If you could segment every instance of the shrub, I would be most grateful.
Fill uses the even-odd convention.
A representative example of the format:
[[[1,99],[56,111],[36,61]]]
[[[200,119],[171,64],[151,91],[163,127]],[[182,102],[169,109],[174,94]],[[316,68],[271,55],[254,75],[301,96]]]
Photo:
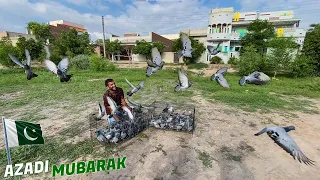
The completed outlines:
[[[8,55],[8,53],[10,53],[14,56],[18,58],[20,57],[20,54],[18,48],[15,47],[10,44],[0,44],[0,61],[1,65],[8,67],[12,67],[16,65],[10,58]],[[20,59],[23,63],[24,63],[22,59]]]
[[[312,76],[313,73],[315,69],[314,60],[311,59],[306,56],[302,55],[295,57],[294,63],[293,61],[290,66],[291,70],[291,75],[296,78],[299,77],[303,77]]]
[[[91,66],[90,64],[91,69],[95,70],[96,71],[112,71],[116,70],[116,66],[109,60],[107,60],[101,56],[96,55],[92,55],[90,58],[90,60]]]
[[[72,68],[78,69],[80,70],[89,69],[90,67],[90,57],[87,55],[85,55],[81,54],[76,56],[72,58],[71,57],[70,63]]]
[[[223,64],[223,61],[219,56],[215,56],[211,58],[210,63],[213,64]]]
[[[247,75],[252,72],[260,70],[263,71],[264,67],[265,69],[266,56],[263,56],[257,52],[256,48],[253,46],[248,46],[244,48],[244,52],[241,55],[237,65],[238,70],[240,75]]]
[[[239,61],[239,59],[235,57],[230,57],[228,61],[228,64],[235,66],[237,66],[237,65]]]
[[[199,69],[206,68],[209,66],[207,64],[203,63],[191,63],[193,64],[189,64],[187,65],[189,69]]]

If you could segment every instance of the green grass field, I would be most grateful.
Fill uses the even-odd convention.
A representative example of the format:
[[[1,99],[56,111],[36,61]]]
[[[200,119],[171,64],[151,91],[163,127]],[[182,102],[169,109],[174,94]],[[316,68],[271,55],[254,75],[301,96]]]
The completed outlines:
[[[79,71],[71,70],[68,74],[73,74],[72,81],[65,83],[60,83],[59,78],[53,75],[44,69],[35,69],[34,67],[33,71],[40,76],[28,81],[24,72],[22,69],[0,70],[0,109],[1,115],[9,118],[16,113],[13,109],[23,110],[20,120],[35,122],[45,118],[37,113],[48,107],[58,107],[64,105],[66,109],[76,111],[78,106],[85,103],[102,101],[102,96],[106,89],[103,81],[108,78],[113,78],[118,86],[123,88],[126,94],[129,88],[125,81],[125,77],[134,84],[138,84],[141,81],[145,81],[145,87],[132,98],[144,104],[150,104],[154,101],[164,101],[182,105],[186,103],[195,103],[190,99],[196,95],[201,96],[207,100],[212,101],[214,100],[247,111],[255,111],[259,110],[266,111],[301,111],[311,113],[319,113],[310,109],[313,105],[312,99],[320,98],[320,78],[291,79],[283,77],[277,77],[279,81],[273,80],[270,84],[263,86],[249,85],[239,86],[238,82],[241,77],[234,73],[227,73],[225,76],[231,88],[225,89],[219,86],[217,82],[211,81],[209,77],[199,77],[196,73],[188,72],[189,77],[193,85],[187,91],[181,92],[173,92],[178,81],[176,69],[160,71],[148,78],[145,75],[145,69],[120,69],[110,72],[95,72],[88,70]],[[48,159],[53,163],[57,163],[61,160],[66,159],[73,160],[88,154],[100,155],[105,157],[113,147],[109,147],[104,153],[99,153],[93,150],[92,146],[98,143],[87,140],[73,144],[63,143],[61,139],[67,137],[68,133],[72,128],[66,127],[64,131],[59,134],[62,136],[55,136],[45,137],[46,145],[42,146],[22,146],[11,149],[13,163],[33,162],[38,160]],[[6,158],[5,149],[0,149],[0,168],[5,170]],[[82,126],[79,125],[78,130],[73,133],[81,131]],[[201,108],[198,104],[192,104],[197,108]],[[160,87],[164,90],[161,94],[159,91]],[[97,107],[92,107],[92,109],[97,109]],[[28,108],[33,109],[28,112]]]

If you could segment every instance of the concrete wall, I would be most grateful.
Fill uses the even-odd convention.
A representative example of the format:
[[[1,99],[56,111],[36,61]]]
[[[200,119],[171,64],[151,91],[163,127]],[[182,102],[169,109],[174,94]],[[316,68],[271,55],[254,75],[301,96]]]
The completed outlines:
[[[162,61],[164,61],[166,63],[173,63],[174,61],[174,52],[163,52],[162,55]]]
[[[161,36],[166,38],[170,40],[174,40],[179,38],[180,37],[179,34],[167,34],[165,35],[161,35]]]

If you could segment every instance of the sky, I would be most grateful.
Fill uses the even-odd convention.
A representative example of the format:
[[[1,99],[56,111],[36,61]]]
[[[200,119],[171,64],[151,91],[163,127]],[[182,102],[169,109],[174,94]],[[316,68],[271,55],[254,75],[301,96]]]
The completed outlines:
[[[121,36],[126,33],[138,33],[141,35],[146,35],[150,32],[154,32],[160,34],[174,34],[179,33],[181,29],[206,28],[208,24],[209,13],[212,9],[219,8],[233,7],[234,11],[247,12],[259,10],[261,12],[288,10],[294,10],[294,18],[301,18],[300,27],[306,28],[313,23],[320,23],[319,17],[320,15],[320,0],[279,0],[275,1],[265,0],[0,0],[0,31],[8,31],[26,33],[27,22],[36,21],[40,23],[44,23],[56,20],[64,20],[79,24],[84,25],[90,35],[92,42],[102,37],[102,16],[104,16],[105,26],[105,35],[107,39],[110,33]]]

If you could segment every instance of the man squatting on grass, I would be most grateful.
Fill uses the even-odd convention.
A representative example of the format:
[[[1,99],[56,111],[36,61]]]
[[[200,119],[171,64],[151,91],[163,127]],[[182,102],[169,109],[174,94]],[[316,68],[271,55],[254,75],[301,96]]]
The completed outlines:
[[[119,119],[119,114],[111,114],[112,110],[107,100],[107,96],[112,98],[118,106],[122,105],[121,106],[119,110],[121,111],[119,112],[123,112],[122,106],[126,106],[132,112],[133,110],[126,102],[124,98],[124,93],[122,88],[118,87],[116,87],[116,85],[113,79],[107,79],[105,82],[105,86],[107,87],[107,91],[105,92],[103,97],[105,109],[106,109],[106,112],[109,117],[110,118],[114,117],[114,119],[118,121]]]

